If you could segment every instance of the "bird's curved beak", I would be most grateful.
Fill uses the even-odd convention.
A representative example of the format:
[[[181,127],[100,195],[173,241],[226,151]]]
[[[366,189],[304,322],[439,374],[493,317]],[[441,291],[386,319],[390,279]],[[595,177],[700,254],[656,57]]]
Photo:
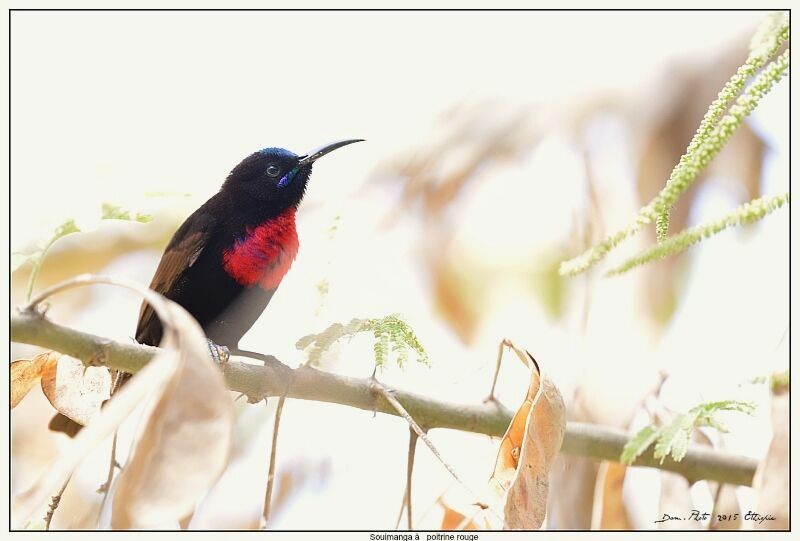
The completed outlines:
[[[297,165],[299,168],[311,164],[323,156],[337,149],[350,144],[363,141],[363,139],[348,139],[329,144],[321,148],[311,152],[306,155],[301,157]]]

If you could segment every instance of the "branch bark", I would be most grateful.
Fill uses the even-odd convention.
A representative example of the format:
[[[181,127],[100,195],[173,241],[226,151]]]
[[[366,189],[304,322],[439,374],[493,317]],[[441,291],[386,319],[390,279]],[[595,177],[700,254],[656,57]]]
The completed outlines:
[[[245,394],[252,403],[271,396],[279,396],[284,393],[288,382],[293,383],[286,397],[333,403],[394,415],[400,414],[381,394],[376,392],[370,378],[359,379],[328,373],[306,366],[293,369],[277,361],[268,361],[262,366],[230,360],[222,368],[229,389]],[[79,359],[87,363],[135,373],[145,365],[156,352],[158,348],[136,344],[125,344],[55,324],[38,313],[23,310],[11,317],[11,340],[52,349]],[[511,421],[512,412],[495,401],[471,405],[453,404],[403,390],[391,390],[394,396],[424,429],[446,428],[501,437]],[[691,482],[704,479],[751,487],[758,462],[748,457],[691,446],[683,461],[675,462],[668,458],[662,464],[652,456],[652,452],[645,452],[633,465],[659,468],[681,474]],[[589,424],[569,422],[561,451],[566,454],[616,462],[630,436],[623,431]]]

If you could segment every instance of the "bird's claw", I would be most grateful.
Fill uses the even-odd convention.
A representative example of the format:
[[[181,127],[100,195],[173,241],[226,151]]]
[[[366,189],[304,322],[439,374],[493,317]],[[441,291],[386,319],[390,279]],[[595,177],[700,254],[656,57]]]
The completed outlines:
[[[209,348],[210,355],[215,364],[219,365],[223,365],[227,363],[230,357],[230,353],[229,349],[225,346],[219,345],[215,343],[211,340],[207,339],[208,348]]]

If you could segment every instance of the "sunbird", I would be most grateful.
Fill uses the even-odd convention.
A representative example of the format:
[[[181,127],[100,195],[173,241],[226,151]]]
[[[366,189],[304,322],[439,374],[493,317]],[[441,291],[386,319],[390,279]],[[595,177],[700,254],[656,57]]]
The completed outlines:
[[[178,229],[167,246],[151,282],[150,288],[181,305],[199,322],[210,341],[233,352],[238,350],[240,340],[264,311],[297,255],[299,244],[295,223],[296,212],[304,196],[315,161],[336,149],[364,140],[350,139],[333,143],[302,156],[281,148],[265,148],[246,157],[230,173],[219,191],[188,217]],[[135,337],[138,342],[157,346],[162,336],[162,324],[147,302],[142,304]]]
[[[246,157],[230,172],[219,191],[189,216],[177,230],[165,249],[150,285],[152,289],[182,306],[198,321],[207,336],[212,357],[218,362],[223,355],[239,352],[239,342],[266,308],[298,253],[299,241],[296,229],[296,212],[304,196],[314,164],[318,159],[337,149],[364,140],[349,139],[336,142],[304,155],[299,155],[282,148],[265,148]],[[158,346],[163,333],[162,325],[151,306],[144,301],[141,308],[135,336],[139,343]],[[59,414],[49,423],[51,429],[74,435],[81,426]],[[113,388],[118,387],[130,375],[120,374]]]

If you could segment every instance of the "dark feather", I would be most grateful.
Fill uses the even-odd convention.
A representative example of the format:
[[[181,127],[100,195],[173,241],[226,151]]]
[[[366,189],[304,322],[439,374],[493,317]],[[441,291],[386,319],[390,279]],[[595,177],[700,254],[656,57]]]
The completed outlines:
[[[149,288],[169,298],[174,285],[197,260],[205,247],[213,231],[216,221],[213,216],[205,211],[204,206],[189,217],[177,231],[166,248],[152,280]],[[161,334],[161,326],[153,309],[147,302],[143,302],[140,311],[136,334],[136,338],[138,342],[156,346]]]
[[[83,426],[60,413],[56,413],[51,419],[48,425],[50,431],[63,433],[72,438],[83,428]]]

